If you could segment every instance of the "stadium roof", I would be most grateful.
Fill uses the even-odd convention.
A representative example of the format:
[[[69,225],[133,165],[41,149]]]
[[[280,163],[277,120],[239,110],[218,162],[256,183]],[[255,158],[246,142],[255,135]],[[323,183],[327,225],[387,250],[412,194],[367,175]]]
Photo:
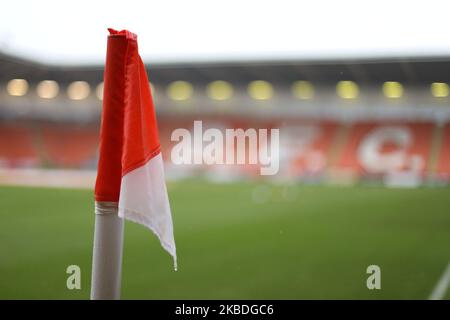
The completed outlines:
[[[182,63],[158,63],[148,64],[150,80],[155,83],[166,84],[175,80],[184,80],[201,83],[216,80],[227,80],[237,84],[259,79],[281,83],[304,79],[324,83],[334,83],[340,80],[353,80],[363,84],[375,83],[385,81],[399,81],[410,84],[436,82],[450,82],[450,55],[449,57],[364,59],[304,60],[254,61],[237,61]],[[103,77],[103,65],[81,65],[77,66],[55,65],[48,65],[0,53],[0,82],[6,82],[13,78],[24,78],[31,82],[35,82],[45,79],[54,79],[64,83],[77,80],[83,80],[95,83],[101,82]]]

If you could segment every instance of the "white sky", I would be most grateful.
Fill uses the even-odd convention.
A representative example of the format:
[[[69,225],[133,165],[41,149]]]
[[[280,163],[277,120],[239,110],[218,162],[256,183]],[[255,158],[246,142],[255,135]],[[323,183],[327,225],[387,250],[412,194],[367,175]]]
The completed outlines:
[[[7,0],[0,5],[0,50],[6,52],[48,63],[62,64],[104,63],[107,28],[128,29],[138,34],[141,56],[148,62],[206,60],[312,58],[371,56],[450,55],[450,1],[354,0],[265,1],[261,0],[174,0],[144,1],[125,0],[121,1],[77,0],[68,1],[46,0]]]

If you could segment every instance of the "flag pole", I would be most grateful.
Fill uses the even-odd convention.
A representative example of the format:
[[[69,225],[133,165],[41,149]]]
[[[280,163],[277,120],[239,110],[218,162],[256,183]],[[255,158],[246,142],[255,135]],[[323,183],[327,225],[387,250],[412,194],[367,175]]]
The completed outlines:
[[[95,202],[95,225],[93,255],[92,277],[91,288],[91,300],[116,300],[120,299],[121,283],[121,273],[123,245],[124,221],[118,215],[117,203],[111,202]]]
[[[99,151],[99,159],[95,192],[95,223],[91,286],[91,300],[105,300],[120,299],[123,238],[124,221],[118,215],[118,207],[121,173],[122,144],[123,138],[125,75],[124,62],[127,56],[128,39],[123,36],[116,36],[111,29],[107,42],[107,49],[104,76],[104,89]]]
[[[104,75],[104,89],[97,176],[95,187],[95,223],[91,291],[91,299],[95,300],[120,299],[124,223],[123,218],[142,224],[152,230],[158,237],[164,249],[172,255],[176,266],[176,250],[173,232],[171,212],[164,178],[163,165],[152,98],[145,67],[138,53],[137,36],[126,30],[119,31],[108,29],[110,33],[107,43],[107,51]],[[121,206],[119,218],[118,202]]]

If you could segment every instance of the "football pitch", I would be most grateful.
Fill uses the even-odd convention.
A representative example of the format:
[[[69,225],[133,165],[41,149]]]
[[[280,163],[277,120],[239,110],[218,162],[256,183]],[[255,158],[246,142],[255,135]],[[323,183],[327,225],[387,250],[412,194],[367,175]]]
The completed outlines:
[[[387,189],[379,187],[297,186],[249,183],[212,184],[200,180],[169,183],[169,193],[173,214],[178,256],[178,272],[173,270],[171,257],[161,248],[156,237],[142,226],[127,222],[125,228],[122,285],[122,299],[427,299],[450,261],[450,188],[424,189]],[[89,299],[94,218],[93,209],[93,191],[86,190],[13,187],[0,187],[0,299]],[[381,267],[381,290],[368,290],[366,286],[366,267],[376,264]],[[77,264],[81,269],[81,290],[68,290],[66,286],[66,267]],[[449,289],[444,298],[450,299]]]

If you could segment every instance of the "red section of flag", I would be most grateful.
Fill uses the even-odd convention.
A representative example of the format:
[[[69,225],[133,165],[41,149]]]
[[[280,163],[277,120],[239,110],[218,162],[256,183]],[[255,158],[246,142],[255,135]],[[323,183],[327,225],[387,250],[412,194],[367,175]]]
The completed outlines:
[[[104,93],[102,119],[100,135],[100,152],[97,179],[95,189],[95,200],[100,201],[118,201],[122,176],[145,163],[160,152],[159,141],[153,102],[145,67],[138,53],[137,36],[127,30],[117,31],[109,28],[110,34],[108,39],[106,63],[104,75]]]

